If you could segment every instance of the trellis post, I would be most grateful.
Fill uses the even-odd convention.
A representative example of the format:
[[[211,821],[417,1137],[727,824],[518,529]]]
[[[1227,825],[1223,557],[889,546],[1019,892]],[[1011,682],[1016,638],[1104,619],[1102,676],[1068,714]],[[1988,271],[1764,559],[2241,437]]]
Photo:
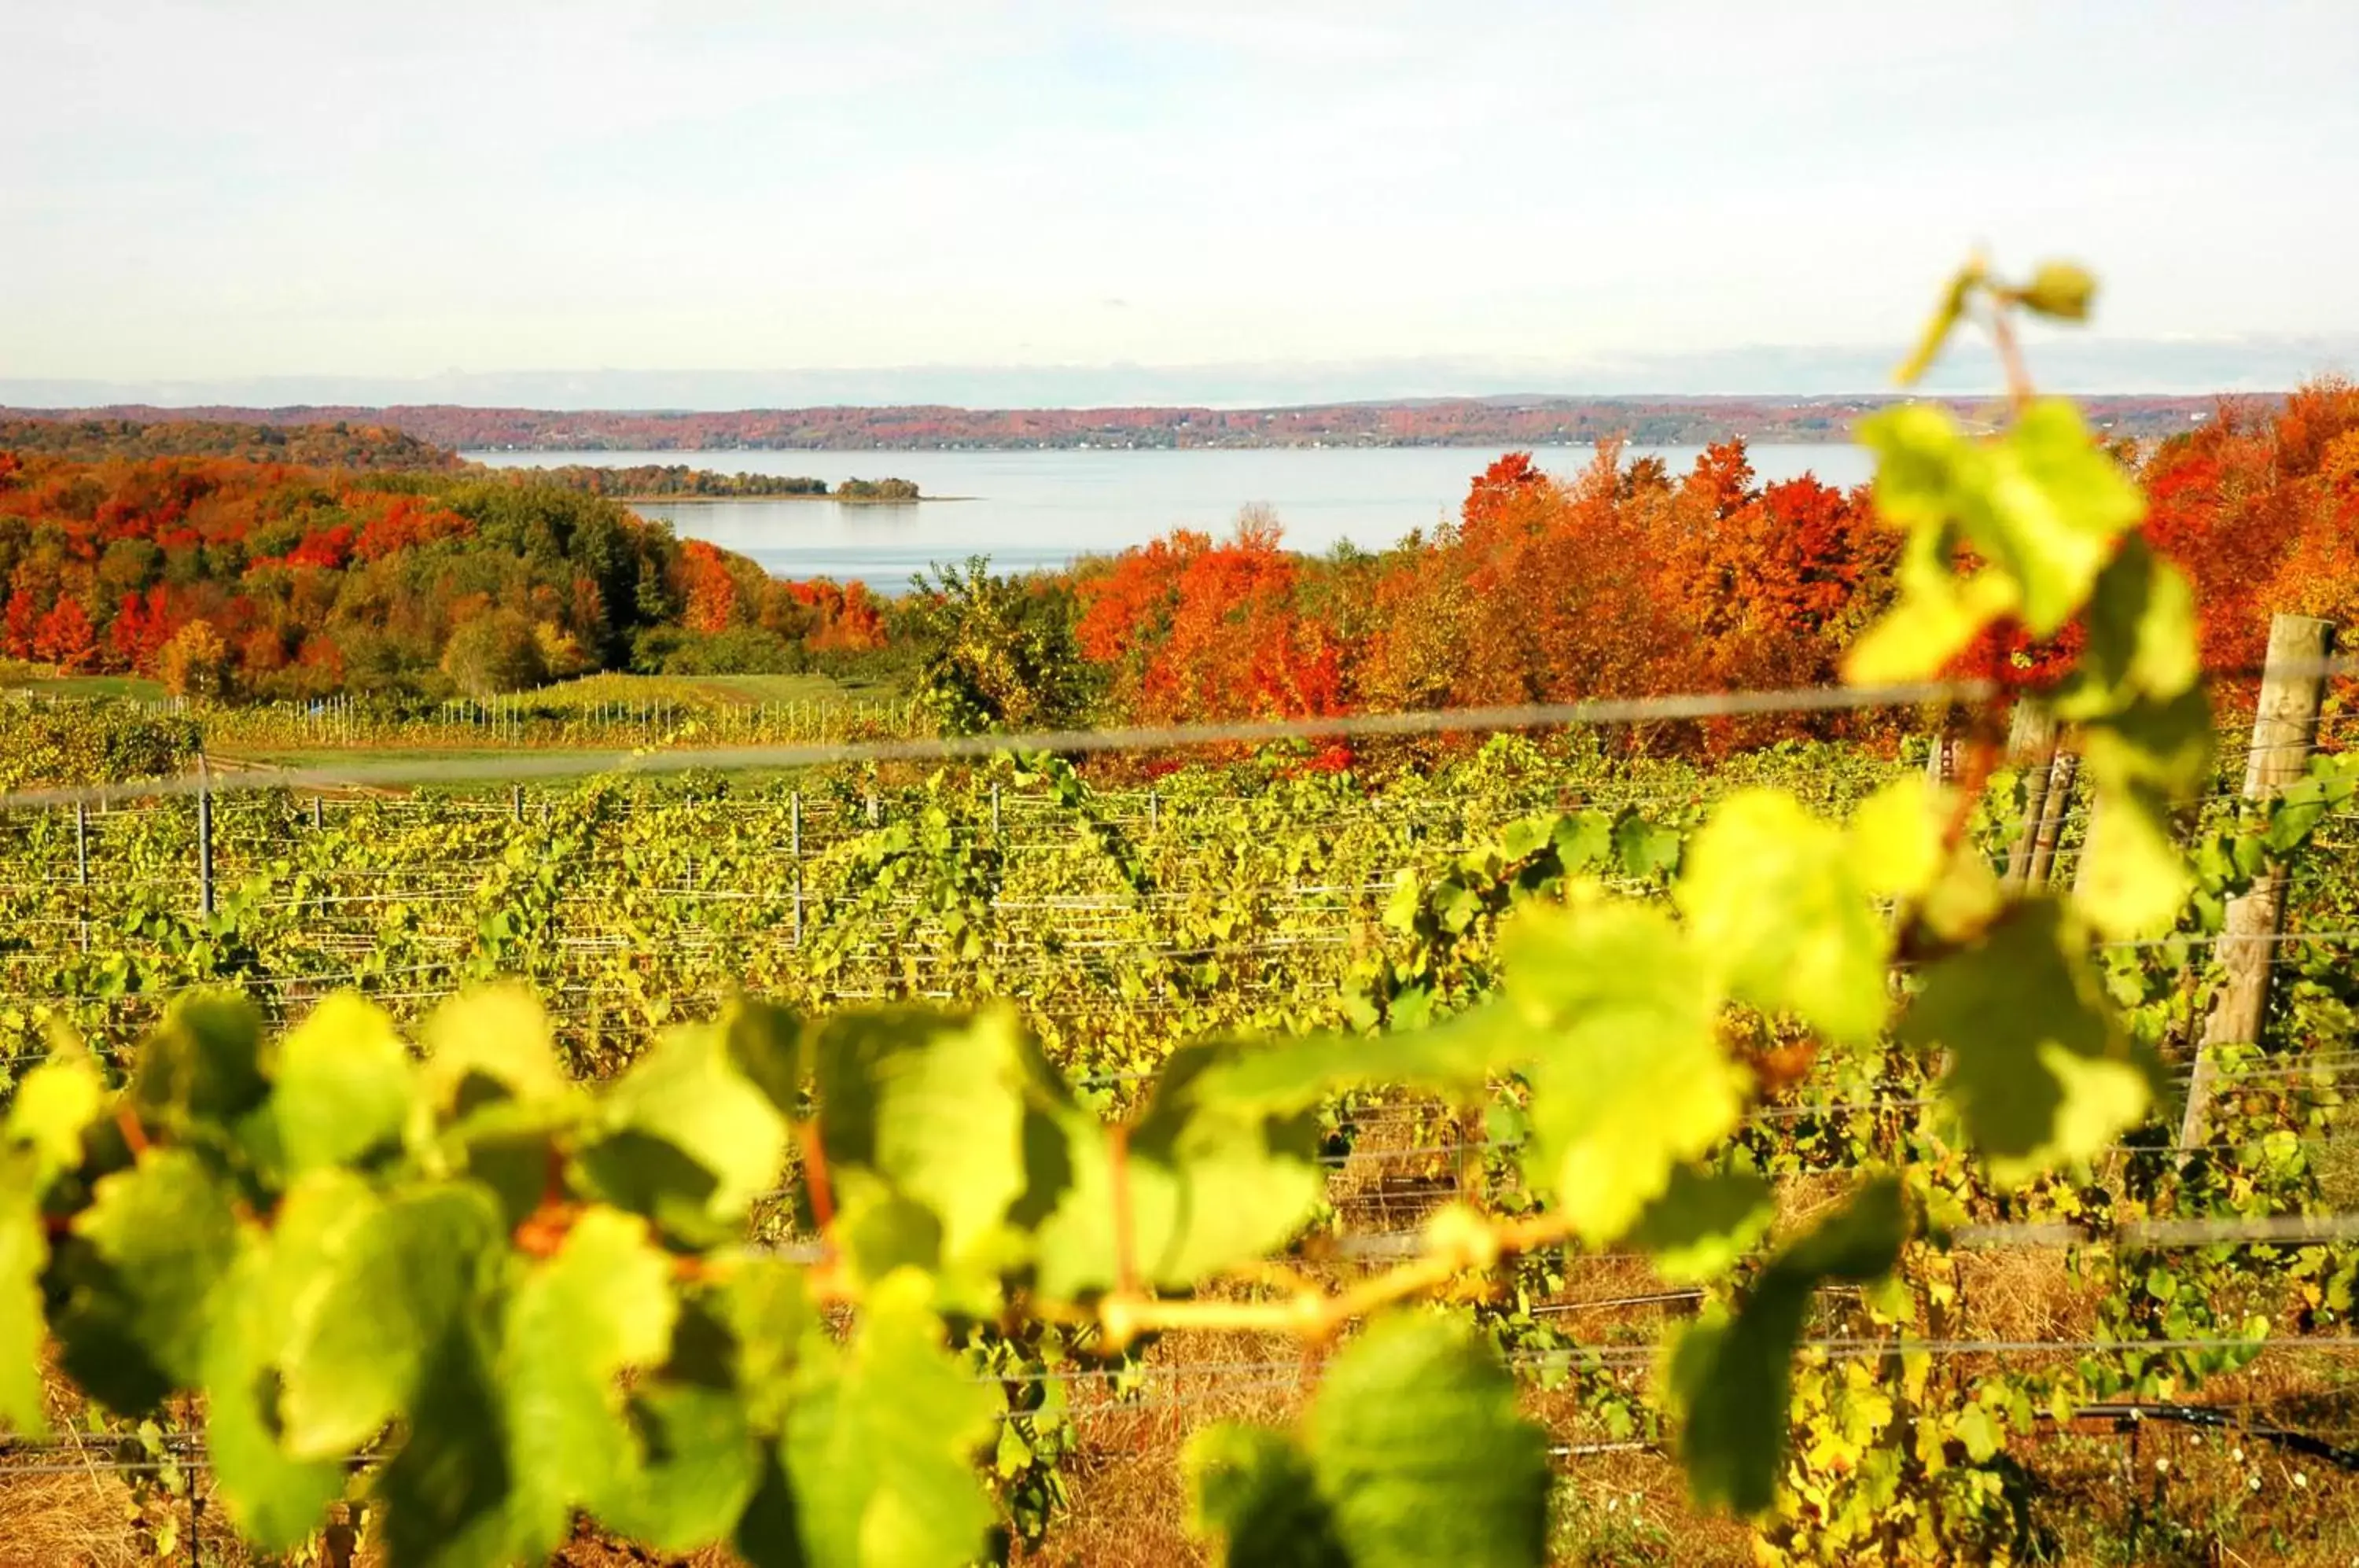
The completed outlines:
[[[2059,751],[2052,763],[2044,810],[2039,818],[2027,879],[2027,887],[2046,887],[2051,880],[2057,852],[2077,782],[2080,757],[2071,751]]]
[[[2017,704],[2008,742],[2009,761],[2023,768],[2024,812],[2019,833],[2009,851],[2005,880],[2019,887],[2027,884],[2037,840],[2041,831],[2055,766],[2057,728],[2053,716],[2043,704],[2026,699]]]
[[[2264,870],[2227,908],[2217,953],[2225,976],[2207,1024],[2190,1082],[2179,1142],[2187,1149],[2200,1145],[2206,1134],[2206,1116],[2216,1077],[2212,1051],[2223,1045],[2259,1042],[2265,1023],[2271,959],[2282,921],[2287,878],[2280,867]],[[2246,801],[2264,801],[2303,777],[2314,745],[2325,680],[2324,664],[2332,646],[2332,623],[2313,617],[2277,614],[2273,617],[2243,789]]]
[[[197,841],[200,903],[201,914],[209,918],[215,912],[213,877],[212,815],[209,769],[206,759],[201,752],[197,757],[199,779],[197,797]]]

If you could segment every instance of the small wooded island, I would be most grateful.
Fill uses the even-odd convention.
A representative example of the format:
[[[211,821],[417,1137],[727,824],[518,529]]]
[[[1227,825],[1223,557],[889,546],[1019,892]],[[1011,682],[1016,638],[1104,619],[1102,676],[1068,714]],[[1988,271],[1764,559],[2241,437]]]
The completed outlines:
[[[832,489],[825,481],[814,477],[716,472],[679,464],[646,464],[624,466],[571,464],[530,470],[537,478],[566,488],[626,502],[680,499],[716,500],[828,499],[858,504],[903,504],[922,499],[918,484],[903,478],[846,479]]]

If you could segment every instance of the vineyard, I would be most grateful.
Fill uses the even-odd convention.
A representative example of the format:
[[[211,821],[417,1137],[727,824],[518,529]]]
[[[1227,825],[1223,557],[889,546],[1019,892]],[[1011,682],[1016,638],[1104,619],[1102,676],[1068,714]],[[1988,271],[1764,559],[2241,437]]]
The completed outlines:
[[[2020,390],[2005,433],[1973,438],[1930,405],[1869,420],[1898,601],[1842,655],[1849,684],[1064,736],[927,735],[915,713],[855,713],[862,729],[714,734],[691,714],[540,714],[568,744],[644,746],[583,780],[450,788],[334,709],[255,713],[245,743],[357,748],[321,776],[184,769],[168,735],[112,772],[168,776],[0,796],[0,1502],[105,1478],[141,1553],[439,1566],[726,1552],[748,1563],[1802,1562],[2337,1562],[2359,1554],[2359,1180],[2345,1083],[2359,1064],[2359,741],[2326,621],[2288,615],[2203,647],[2189,581],[2140,538],[2141,495],[2067,406]],[[2015,286],[1962,273],[1940,331],[1972,305],[2077,317],[2088,285],[2070,267]],[[1732,746],[1734,721],[1790,737]]]

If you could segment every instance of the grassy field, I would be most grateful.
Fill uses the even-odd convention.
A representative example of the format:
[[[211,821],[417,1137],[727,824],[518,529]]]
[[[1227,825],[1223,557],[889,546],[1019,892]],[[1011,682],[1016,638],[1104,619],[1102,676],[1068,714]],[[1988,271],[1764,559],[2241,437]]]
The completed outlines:
[[[682,676],[601,673],[551,685],[527,694],[527,701],[543,707],[592,706],[602,703],[643,704],[665,702],[695,707],[829,702],[897,698],[904,693],[895,682],[839,678],[821,673]]]
[[[142,677],[125,675],[65,676],[45,667],[31,666],[14,661],[0,661],[0,689],[28,691],[44,696],[84,698],[130,698],[155,702],[168,695],[161,682]]]
[[[905,693],[893,681],[837,677],[821,673],[677,676],[605,672],[559,682],[521,694],[521,699],[542,708],[588,707],[603,703],[641,705],[666,702],[689,707],[732,707],[893,699]],[[161,681],[135,675],[60,675],[51,667],[0,659],[0,690],[21,690],[60,698],[125,698],[159,702],[168,695]]]

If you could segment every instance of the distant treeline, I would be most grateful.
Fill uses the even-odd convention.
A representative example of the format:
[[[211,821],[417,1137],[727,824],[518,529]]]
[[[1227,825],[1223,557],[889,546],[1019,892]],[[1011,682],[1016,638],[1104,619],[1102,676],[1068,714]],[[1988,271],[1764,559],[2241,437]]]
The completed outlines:
[[[171,411],[129,406],[70,413],[118,419],[201,419],[288,425],[333,420],[382,423],[451,449],[645,451],[1125,448],[1485,445],[1496,447],[1584,446],[1614,435],[1641,445],[1702,445],[1738,438],[1755,443],[1843,441],[1860,415],[1897,400],[1890,397],[1584,397],[1536,396],[1407,400],[1256,409],[1151,407],[1070,409],[970,409],[948,407],[825,408],[724,411],[542,410],[428,405],[384,408],[209,408]],[[2092,423],[2114,436],[2147,441],[2169,436],[2217,417],[2223,401],[2212,397],[2095,396],[2081,400]],[[1967,418],[1989,411],[1986,399],[1939,399]],[[2252,412],[2273,412],[2281,398],[2250,399]]]
[[[143,423],[128,417],[84,419],[0,418],[0,451],[90,463],[169,457],[232,459],[339,471],[507,474],[517,481],[618,499],[829,496],[849,501],[913,501],[920,498],[919,485],[906,479],[847,480],[832,492],[826,482],[816,477],[718,472],[679,464],[642,464],[625,467],[571,465],[528,471],[495,470],[462,460],[456,452],[386,425],[337,420],[292,425],[188,419]]]
[[[440,471],[461,467],[457,453],[382,423],[343,420],[290,424],[263,415],[258,420],[237,422],[209,419],[168,419],[149,422],[116,417],[64,419],[0,417],[0,450],[88,462],[177,457],[231,458],[333,470]]]

